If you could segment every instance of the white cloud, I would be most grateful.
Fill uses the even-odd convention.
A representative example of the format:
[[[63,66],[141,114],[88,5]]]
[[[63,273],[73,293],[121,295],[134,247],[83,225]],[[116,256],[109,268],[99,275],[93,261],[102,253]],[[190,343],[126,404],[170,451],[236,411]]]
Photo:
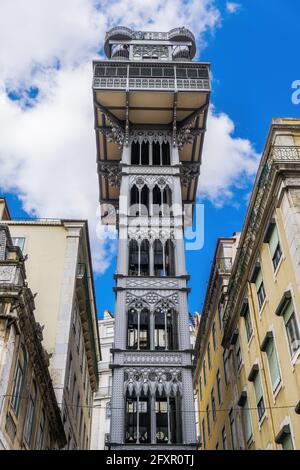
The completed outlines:
[[[234,136],[235,127],[233,121],[225,113],[216,114],[212,106],[208,114],[207,131],[205,138],[202,163],[198,189],[198,195],[209,199],[216,205],[221,205],[227,202],[231,201],[234,189],[245,187],[252,179],[256,173],[260,156],[255,151],[250,141],[246,139],[242,139]]]
[[[7,191],[13,191],[19,196],[26,211],[41,217],[87,218],[89,222],[95,269],[102,273],[109,265],[116,245],[98,240],[96,234],[98,195],[98,185],[96,169],[96,156],[91,85],[92,81],[92,60],[103,45],[105,30],[117,24],[125,24],[135,29],[158,30],[168,30],[172,27],[186,25],[196,34],[199,52],[205,45],[204,32],[212,32],[220,25],[221,17],[214,0],[153,0],[149,2],[141,0],[21,0],[2,0],[0,4],[0,124],[1,128],[0,151],[0,189]],[[203,172],[215,178],[217,191],[203,187],[208,197],[218,201],[221,193],[225,195],[234,177],[234,167],[228,174],[228,180],[217,174],[217,163],[215,173],[211,175],[211,164],[204,163],[214,151],[208,148],[204,161]],[[232,144],[229,126],[223,126],[227,122],[223,115],[210,118],[207,143],[214,127]],[[40,90],[37,99],[30,99],[26,91],[32,86]],[[13,90],[22,98],[14,102],[8,98],[7,93]],[[228,154],[220,147],[215,159]],[[235,146],[246,145],[244,140]]]
[[[226,4],[226,8],[227,12],[229,12],[231,14],[236,13],[241,7],[242,6],[238,3],[232,2],[227,2]]]

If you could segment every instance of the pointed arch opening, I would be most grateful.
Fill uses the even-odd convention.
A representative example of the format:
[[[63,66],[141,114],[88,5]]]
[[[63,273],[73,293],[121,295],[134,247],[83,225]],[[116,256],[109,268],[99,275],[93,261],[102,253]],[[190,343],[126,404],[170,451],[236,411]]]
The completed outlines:
[[[162,153],[162,165],[165,166],[170,166],[170,146],[169,142],[163,142],[162,145],[161,149]]]
[[[142,142],[141,151],[141,165],[149,165],[149,143],[148,141],[144,141]]]
[[[133,141],[131,145],[131,164],[134,165],[139,165],[140,163],[140,146],[139,142],[137,142]]]

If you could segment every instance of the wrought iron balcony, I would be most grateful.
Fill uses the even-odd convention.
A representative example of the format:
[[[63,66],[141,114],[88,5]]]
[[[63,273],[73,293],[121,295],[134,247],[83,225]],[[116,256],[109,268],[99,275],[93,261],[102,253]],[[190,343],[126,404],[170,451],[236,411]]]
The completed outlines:
[[[25,275],[24,269],[22,265],[20,265],[19,261],[9,260],[0,261],[0,285],[8,286],[8,285],[20,287],[24,285]]]
[[[300,146],[281,146],[273,145],[271,149],[271,158],[275,161],[298,161],[300,158]]]
[[[229,274],[231,273],[232,265],[232,258],[230,257],[225,257],[223,258],[218,258],[217,261],[217,265],[218,273],[221,274]]]
[[[189,66],[177,63],[175,64],[161,65],[147,64],[143,65],[139,64],[134,65],[120,62],[117,63],[97,62],[94,65],[94,75],[93,86],[95,90],[108,89],[141,90],[168,90],[173,91],[176,89],[186,91],[210,91],[209,64],[193,64]]]

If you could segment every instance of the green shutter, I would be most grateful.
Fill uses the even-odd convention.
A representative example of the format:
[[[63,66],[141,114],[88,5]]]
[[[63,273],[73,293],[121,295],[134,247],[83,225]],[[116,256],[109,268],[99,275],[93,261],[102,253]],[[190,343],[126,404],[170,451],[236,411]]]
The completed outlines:
[[[288,434],[285,438],[282,443],[282,446],[283,450],[294,450],[293,442],[292,441],[291,434]]]
[[[283,313],[283,316],[285,324],[287,324],[294,312],[294,309],[293,302],[290,300],[288,304]]]
[[[270,373],[273,390],[274,391],[279,383],[280,381],[280,373],[278,361],[276,352],[275,343],[273,339],[270,339],[267,345],[266,350],[266,354],[267,354]]]
[[[254,380],[254,384],[256,400],[257,404],[259,404],[258,403],[262,397],[263,396],[261,382],[259,373],[257,373],[255,378]]]
[[[272,259],[274,255],[279,242],[278,233],[276,225],[274,224],[271,236],[269,242],[269,246],[271,254]]]
[[[262,277],[262,275],[261,268],[258,273],[255,281],[256,289],[258,291],[260,287],[263,280]]]

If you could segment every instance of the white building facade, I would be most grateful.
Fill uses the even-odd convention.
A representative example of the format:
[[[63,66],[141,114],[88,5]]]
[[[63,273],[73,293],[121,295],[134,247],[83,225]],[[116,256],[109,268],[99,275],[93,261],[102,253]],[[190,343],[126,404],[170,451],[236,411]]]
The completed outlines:
[[[111,354],[110,350],[113,348],[114,336],[114,326],[115,320],[112,314],[108,309],[104,311],[103,319],[98,321],[100,343],[101,345],[101,360],[98,365],[99,375],[99,386],[98,390],[94,395],[92,421],[91,444],[91,450],[107,450],[109,446],[110,436],[111,410],[112,378],[112,371],[110,367],[111,359]]]

